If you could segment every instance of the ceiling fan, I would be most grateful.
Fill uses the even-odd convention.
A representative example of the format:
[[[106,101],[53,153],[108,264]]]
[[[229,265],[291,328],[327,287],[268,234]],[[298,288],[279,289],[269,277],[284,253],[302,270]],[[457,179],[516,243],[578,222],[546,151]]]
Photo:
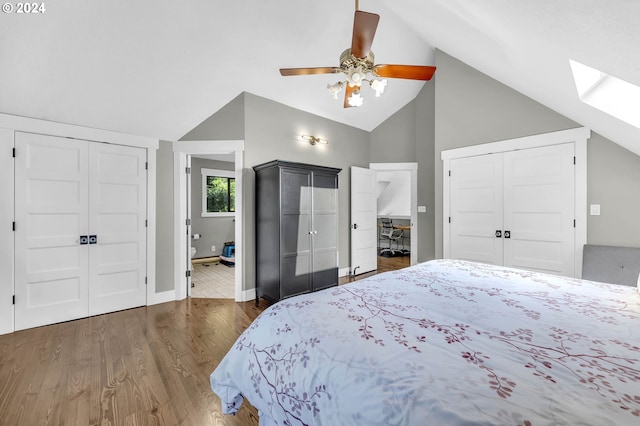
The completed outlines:
[[[386,79],[375,79],[379,77],[420,80],[426,81],[431,79],[437,67],[432,66],[374,64],[374,55],[371,48],[379,20],[379,15],[358,10],[358,1],[356,0],[356,6],[351,47],[345,50],[340,57],[340,65],[336,67],[294,68],[280,68],[281,76],[289,76],[323,74],[334,74],[341,73],[346,76],[346,80],[327,85],[330,93],[336,100],[341,89],[345,86],[344,108],[361,106],[364,100],[359,93],[363,82],[367,82],[375,92],[377,97],[382,94],[387,83]]]

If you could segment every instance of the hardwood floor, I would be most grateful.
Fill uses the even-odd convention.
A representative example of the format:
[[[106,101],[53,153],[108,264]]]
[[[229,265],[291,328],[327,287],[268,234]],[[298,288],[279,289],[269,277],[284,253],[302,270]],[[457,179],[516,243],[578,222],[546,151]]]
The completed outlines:
[[[222,416],[220,401],[210,389],[209,375],[241,333],[269,305],[263,300],[257,308],[254,302],[237,303],[229,299],[192,299],[139,308],[17,332],[0,337],[0,425],[195,425],[258,425],[257,409],[245,402],[236,416]],[[380,258],[379,271],[408,266],[408,257],[400,258]]]

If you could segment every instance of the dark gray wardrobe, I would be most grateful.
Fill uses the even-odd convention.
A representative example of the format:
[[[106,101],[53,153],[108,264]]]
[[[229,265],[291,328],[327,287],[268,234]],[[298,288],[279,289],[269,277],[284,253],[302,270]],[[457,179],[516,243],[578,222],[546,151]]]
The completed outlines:
[[[338,174],[341,169],[276,160],[255,167],[256,219],[256,305],[261,297],[273,302],[281,299],[338,285]]]

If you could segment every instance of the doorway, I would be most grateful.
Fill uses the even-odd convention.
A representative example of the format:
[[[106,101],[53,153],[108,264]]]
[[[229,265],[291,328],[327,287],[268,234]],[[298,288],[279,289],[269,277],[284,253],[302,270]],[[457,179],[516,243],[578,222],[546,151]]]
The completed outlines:
[[[237,301],[244,301],[250,298],[243,290],[243,282],[242,205],[242,182],[244,141],[182,141],[173,143],[174,159],[174,232],[176,248],[174,255],[176,291],[176,299],[180,300],[190,295],[192,291],[191,284],[195,274],[191,263],[191,248],[196,247],[196,258],[204,258],[203,262],[196,267],[201,269],[221,266],[225,268],[231,267],[220,263],[220,256],[225,248],[223,235],[222,247],[218,242],[210,244],[208,238],[213,237],[210,232],[194,227],[194,217],[203,215],[200,202],[197,209],[191,209],[195,204],[191,199],[194,192],[190,189],[193,161],[207,160],[218,161],[224,159],[233,164],[233,169],[228,172],[234,178],[235,191],[234,196],[235,212],[233,216],[226,216],[229,220],[229,226],[233,228],[233,298]],[[196,179],[202,179],[202,172],[198,170]],[[204,283],[203,276],[197,279]],[[199,243],[202,238],[204,244]]]
[[[417,217],[417,163],[370,163],[368,168],[351,167],[351,262],[350,275],[358,275],[378,268],[379,219],[383,218],[401,220],[403,224],[397,223],[403,230],[403,244],[408,240],[407,247],[403,246],[402,251],[404,255],[408,254],[408,262],[385,262],[385,270],[397,263],[402,264],[395,269],[417,263],[418,255],[417,234],[418,236]],[[395,175],[406,177],[398,188],[391,192],[395,193],[402,193],[402,198],[406,200],[406,205],[399,214],[393,211],[379,211],[380,193],[379,188],[386,185],[378,180],[378,175],[385,176],[382,180]],[[389,200],[392,206],[395,202],[393,198]]]
[[[191,171],[188,181],[187,199],[188,217],[190,228],[187,251],[191,268],[191,285],[187,289],[189,297],[235,299],[235,223],[236,219],[235,206],[235,153],[189,155],[188,166]]]

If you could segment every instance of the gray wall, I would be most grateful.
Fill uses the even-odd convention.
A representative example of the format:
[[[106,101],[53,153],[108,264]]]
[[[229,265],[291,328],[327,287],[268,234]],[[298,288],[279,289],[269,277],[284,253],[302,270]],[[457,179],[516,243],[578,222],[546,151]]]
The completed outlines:
[[[174,216],[173,189],[174,185],[173,176],[173,151],[171,142],[164,141],[160,141],[157,153],[157,162],[156,217],[157,222],[156,233],[156,293],[167,291],[175,290],[174,275]]]
[[[191,246],[196,248],[196,258],[208,257],[221,254],[223,247],[225,241],[235,241],[235,217],[202,217],[202,181],[201,168],[235,171],[235,164],[231,162],[227,162],[191,157],[191,204],[192,234],[201,234],[201,238],[197,240],[192,238],[191,242]],[[211,248],[212,244],[216,246],[216,251],[212,253]]]
[[[418,250],[418,263],[435,258],[434,229],[434,120],[435,80],[426,83],[416,98],[384,122],[371,132],[371,162],[418,162],[418,205],[427,207],[427,213],[418,213],[418,233],[412,237],[417,238]]]
[[[592,244],[640,247],[640,157],[597,134],[593,133],[588,143],[588,204],[601,204],[601,216],[588,216],[588,243]]]
[[[209,117],[181,138],[180,141],[211,140],[244,140],[245,117],[244,110],[244,92],[232,100],[216,113]]]
[[[247,288],[253,288],[255,280],[255,229],[254,202],[255,192],[253,166],[272,160],[277,159],[341,168],[339,179],[339,268],[349,267],[350,247],[350,175],[349,166],[367,167],[370,159],[369,138],[368,132],[289,107],[279,103],[247,93],[245,97],[245,165],[247,172],[244,188],[245,216],[245,277]],[[324,138],[330,142],[328,146],[312,146],[299,140],[300,134],[309,134]]]
[[[255,287],[255,227],[254,202],[255,192],[253,166],[276,159],[300,162],[342,168],[339,179],[339,264],[341,269],[349,266],[350,235],[349,230],[349,167],[353,165],[365,167],[370,161],[369,133],[358,129],[301,111],[245,92],[187,134],[180,140],[243,139],[245,143],[243,199],[244,207],[243,221],[245,258],[242,266],[245,280],[245,290]],[[310,134],[329,140],[329,146],[312,146],[299,140],[300,134]],[[242,115],[241,120],[233,115]],[[239,129],[239,123],[243,124],[243,128]]]
[[[443,150],[578,127],[580,125],[470,67],[441,51],[436,51],[437,81],[435,89],[435,230],[436,257],[442,257],[442,162],[439,157]],[[623,243],[627,245],[640,246],[639,228],[640,204],[638,200],[640,187],[639,174],[640,164],[639,157],[594,133],[588,144],[588,203],[602,203],[603,214],[599,217],[588,217],[588,241],[608,245]]]

